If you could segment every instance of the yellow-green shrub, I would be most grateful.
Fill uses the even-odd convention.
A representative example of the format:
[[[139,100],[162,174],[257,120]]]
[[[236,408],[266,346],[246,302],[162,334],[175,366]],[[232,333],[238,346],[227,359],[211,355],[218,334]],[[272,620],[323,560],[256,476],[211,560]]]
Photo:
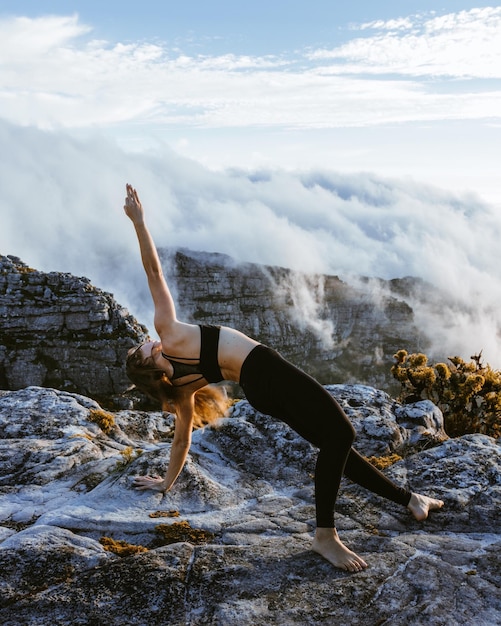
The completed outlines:
[[[393,453],[388,455],[379,457],[375,456],[367,457],[367,460],[379,470],[383,470],[389,467],[402,459],[403,457],[395,453]]]
[[[117,462],[115,469],[118,471],[122,471],[131,463],[142,455],[143,451],[142,449],[135,449],[130,446],[128,446],[119,452],[122,457],[121,460]]]
[[[400,399],[405,402],[416,401],[420,399],[430,399],[440,408],[444,416],[445,431],[451,436],[459,436],[464,434],[478,432],[498,438],[501,434],[501,371],[493,370],[488,364],[484,366],[481,361],[481,353],[472,357],[470,362],[466,362],[460,357],[449,357],[450,364],[440,363],[430,366],[425,354],[409,354],[404,350],[399,350],[394,356],[396,361],[391,370],[394,377],[401,385]]]
[[[187,542],[193,544],[201,544],[209,542],[214,538],[214,534],[208,531],[202,529],[192,528],[187,521],[183,521],[179,522],[175,522],[169,525],[165,524],[160,524],[155,526],[155,530],[157,534],[158,538],[155,545],[166,545],[179,542]]]

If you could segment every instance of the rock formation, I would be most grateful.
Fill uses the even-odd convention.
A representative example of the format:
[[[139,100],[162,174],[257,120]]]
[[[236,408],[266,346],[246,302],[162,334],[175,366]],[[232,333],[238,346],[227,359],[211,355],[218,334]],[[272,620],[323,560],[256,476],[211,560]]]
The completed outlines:
[[[402,458],[384,470],[400,484],[445,500],[445,507],[420,524],[405,509],[381,499],[348,482],[343,483],[337,509],[337,524],[342,538],[368,561],[370,568],[359,574],[342,573],[310,550],[314,513],[312,476],[315,450],[285,425],[254,411],[245,400],[237,403],[218,427],[195,431],[188,461],[172,491],[166,495],[132,490],[133,475],[164,472],[168,462],[173,418],[167,414],[130,411],[105,413],[93,399],[67,392],[37,387],[0,393],[0,622],[5,626],[78,624],[200,626],[322,625],[393,626],[493,626],[501,622],[499,513],[501,501],[499,444],[482,434],[448,439],[443,430],[440,412],[429,401],[403,407],[378,389],[356,385],[328,386],[342,404],[359,434],[355,447],[368,456]]]
[[[215,322],[235,327],[264,343],[279,349],[285,357],[306,370],[323,384],[347,382],[365,383],[388,389],[393,382],[389,373],[395,352],[403,346],[410,351],[426,349],[429,341],[414,324],[413,312],[402,296],[412,288],[415,281],[408,279],[388,281],[361,281],[358,287],[350,286],[335,276],[303,274],[289,269],[252,264],[235,264],[231,258],[222,254],[197,253],[185,250],[162,250],[162,256],[166,273],[176,290],[176,297],[182,318],[198,323]]]
[[[112,296],[91,285],[88,279],[57,272],[45,273],[34,270],[15,257],[0,256],[0,388],[15,390],[31,385],[47,386],[85,394],[95,398],[104,398],[123,392],[129,385],[124,369],[124,359],[128,348],[145,338],[147,332]]]

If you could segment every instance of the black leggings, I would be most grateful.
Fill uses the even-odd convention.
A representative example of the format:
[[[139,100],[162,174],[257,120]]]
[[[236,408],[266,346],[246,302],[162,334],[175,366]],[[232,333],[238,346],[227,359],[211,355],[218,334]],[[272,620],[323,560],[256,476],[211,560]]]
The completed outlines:
[[[356,434],[349,420],[338,403],[322,385],[284,359],[275,351],[263,345],[257,345],[243,362],[240,383],[249,402],[256,410],[282,420],[309,442],[319,448],[315,471],[316,524],[322,528],[334,528],[334,507],[343,473],[354,482],[394,502],[407,506],[412,493],[393,483],[351,447]]]

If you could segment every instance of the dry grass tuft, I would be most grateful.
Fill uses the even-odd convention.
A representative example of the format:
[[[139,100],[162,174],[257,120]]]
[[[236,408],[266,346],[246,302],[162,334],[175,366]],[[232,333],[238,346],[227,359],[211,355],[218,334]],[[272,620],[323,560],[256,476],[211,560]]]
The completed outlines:
[[[115,420],[114,415],[102,409],[90,409],[89,414],[89,421],[97,424],[105,434],[109,434],[115,426]]]
[[[107,537],[102,537],[99,541],[105,550],[113,553],[121,557],[125,557],[149,551],[145,546],[130,544],[121,540],[115,540],[111,538]]]
[[[158,535],[157,545],[168,545],[173,543],[186,542],[197,545],[207,543],[214,538],[214,534],[208,531],[201,529],[192,528],[187,521],[182,521],[180,522],[175,522],[169,525],[165,524],[157,525],[155,529]]]

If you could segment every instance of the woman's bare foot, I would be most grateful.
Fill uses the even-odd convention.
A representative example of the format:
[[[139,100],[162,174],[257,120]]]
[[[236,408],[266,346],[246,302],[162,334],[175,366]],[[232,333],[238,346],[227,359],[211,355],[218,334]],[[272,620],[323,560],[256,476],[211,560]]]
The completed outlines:
[[[339,538],[335,528],[317,528],[312,546],[312,550],[318,553],[336,567],[352,572],[358,572],[368,567],[367,563],[343,544]]]
[[[414,516],[416,520],[421,521],[425,520],[428,516],[429,511],[439,509],[444,506],[444,502],[440,500],[434,499],[420,494],[412,493],[411,498],[407,506]]]

